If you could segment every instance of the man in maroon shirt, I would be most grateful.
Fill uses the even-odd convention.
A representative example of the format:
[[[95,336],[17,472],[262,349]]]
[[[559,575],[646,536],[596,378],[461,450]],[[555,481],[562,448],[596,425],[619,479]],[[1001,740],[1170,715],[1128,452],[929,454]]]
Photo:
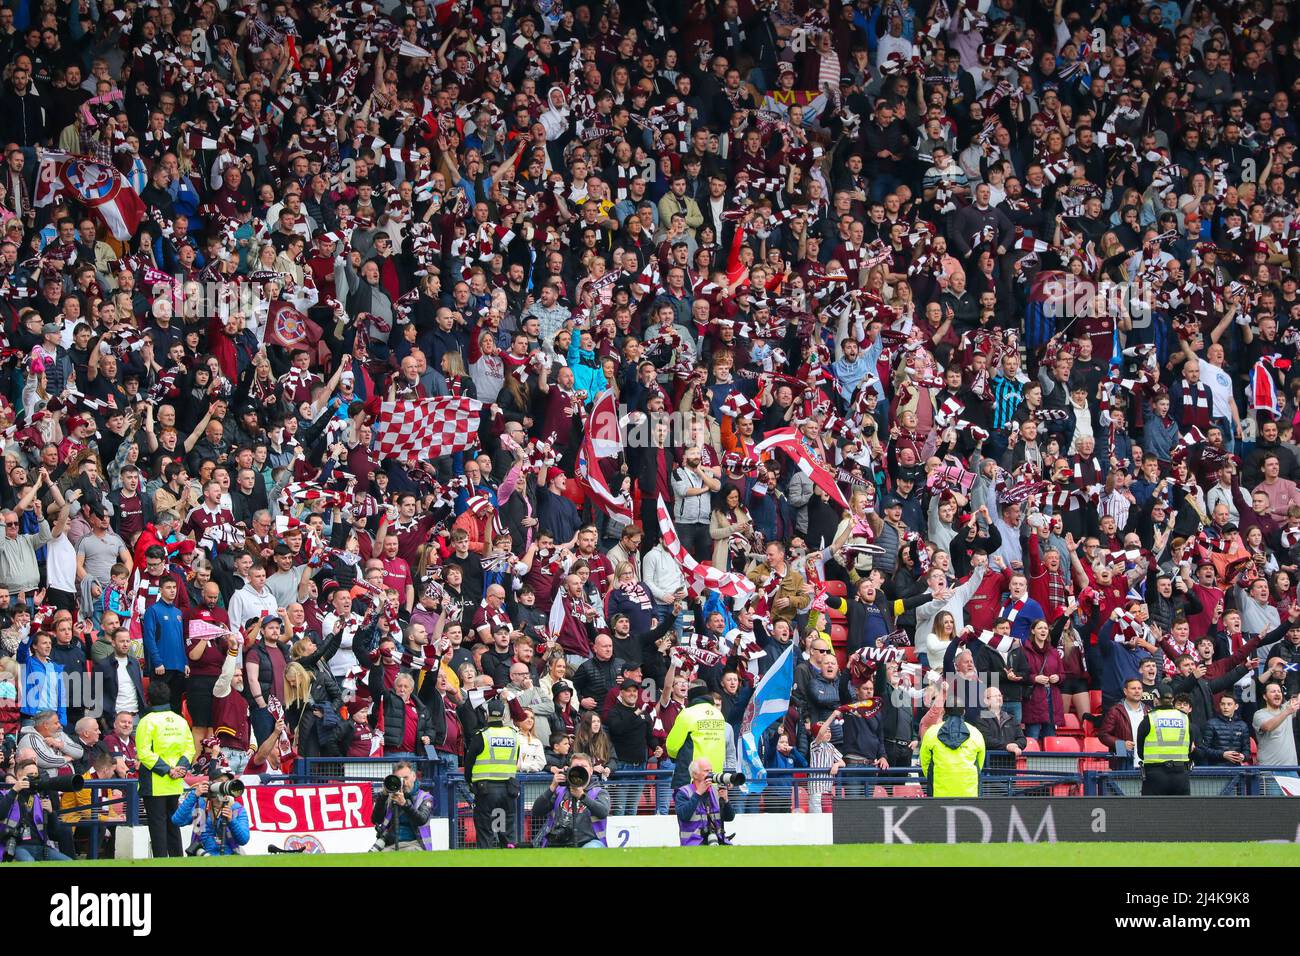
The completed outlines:
[[[590,571],[590,579],[595,585],[601,595],[606,595],[613,580],[613,570],[607,556],[597,551],[598,533],[595,526],[588,525],[579,531],[576,544],[577,557],[585,561]]]
[[[529,569],[524,576],[524,584],[532,589],[536,599],[536,606],[540,611],[549,614],[554,596],[562,581],[561,566],[556,554],[554,538],[549,531],[541,531],[535,540],[533,545],[522,559]]]
[[[202,604],[190,608],[183,615],[186,638],[185,644],[190,677],[187,687],[187,704],[197,749],[201,741],[212,734],[212,693],[226,656],[227,644],[225,637],[203,637],[194,635],[193,623],[197,621],[224,628],[230,628],[226,610],[219,605],[220,589],[216,582],[210,581],[203,586]]]
[[[213,478],[204,485],[204,497],[202,503],[190,513],[186,521],[185,530],[193,534],[196,540],[200,539],[208,528],[217,525],[234,524],[233,513],[222,505],[222,484]]]
[[[415,591],[409,563],[398,555],[399,541],[397,535],[390,535],[385,538],[381,559],[384,572],[383,585],[397,591],[401,605],[409,612],[414,608]]]
[[[409,567],[417,566],[419,547],[427,541],[430,531],[438,521],[433,514],[426,514],[416,519],[417,499],[414,494],[406,493],[400,496],[397,506],[397,519],[391,523],[388,512],[382,515],[376,538],[376,548],[382,551],[385,539],[392,534],[398,541],[397,556],[403,559]]]
[[[487,587],[484,597],[484,604],[476,611],[472,623],[478,639],[484,643],[490,642],[496,629],[500,627],[512,629],[512,622],[504,607],[506,597],[505,588],[498,584],[492,584]]]
[[[144,529],[146,522],[152,518],[152,508],[141,493],[139,468],[128,464],[121,469],[120,474],[122,487],[109,495],[114,508],[113,529],[128,545],[133,545]]]
[[[159,599],[161,583],[168,578],[176,579],[178,585],[176,605],[183,612],[188,611],[190,606],[188,590],[177,574],[169,568],[166,559],[166,552],[162,545],[152,545],[145,551],[145,567],[137,567],[132,577],[132,594],[134,598],[131,615],[142,621],[144,612]]]

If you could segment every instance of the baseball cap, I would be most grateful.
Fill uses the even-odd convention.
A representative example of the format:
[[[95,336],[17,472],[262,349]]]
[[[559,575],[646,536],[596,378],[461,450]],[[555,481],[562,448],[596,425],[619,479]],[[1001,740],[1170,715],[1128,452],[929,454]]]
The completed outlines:
[[[618,683],[619,690],[624,690],[629,688],[633,688],[641,689],[643,686],[642,681],[631,678],[625,678]]]

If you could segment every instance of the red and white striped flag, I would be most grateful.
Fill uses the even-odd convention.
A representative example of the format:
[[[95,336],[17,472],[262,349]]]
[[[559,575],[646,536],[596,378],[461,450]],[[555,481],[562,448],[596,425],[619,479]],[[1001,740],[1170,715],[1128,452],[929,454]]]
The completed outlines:
[[[454,454],[471,448],[476,442],[483,402],[469,398],[443,397],[425,399],[382,402],[376,424],[376,452],[380,459],[397,457],[403,460],[414,454],[422,460],[431,460],[437,456]]]
[[[802,437],[796,428],[790,427],[769,433],[754,449],[753,456],[761,460],[762,455],[774,448],[779,448],[791,457],[802,472],[846,510],[850,507],[834,476],[824,464],[816,459],[803,444]]]
[[[577,460],[576,471],[584,487],[588,489],[597,505],[610,516],[629,522],[633,520],[632,504],[626,494],[617,494],[611,489],[600,465],[601,460],[617,458],[622,449],[618,408],[614,390],[608,389],[598,395],[591,406]]]
[[[681,566],[688,580],[688,586],[697,596],[705,590],[715,590],[725,596],[738,599],[742,604],[755,594],[756,586],[744,575],[700,565],[679,540],[668,508],[661,495],[657,500],[657,512],[662,544]]]
[[[1290,362],[1276,355],[1262,357],[1256,362],[1251,373],[1251,411],[1266,411],[1275,420],[1281,419],[1281,405],[1279,401],[1273,369],[1277,368],[1286,371],[1290,366]]]

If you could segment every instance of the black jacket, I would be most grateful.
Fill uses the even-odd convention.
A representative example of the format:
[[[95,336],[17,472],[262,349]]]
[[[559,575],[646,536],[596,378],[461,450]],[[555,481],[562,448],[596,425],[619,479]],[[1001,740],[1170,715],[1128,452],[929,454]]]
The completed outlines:
[[[1013,743],[1023,749],[1027,743],[1021,724],[1003,709],[996,720],[991,716],[982,716],[975,721],[974,725],[984,737],[986,752],[1007,750],[1007,745]]]
[[[111,726],[116,717],[116,704],[118,692],[118,669],[116,665],[116,656],[112,655],[94,663],[94,670],[103,676],[103,707],[105,720]],[[127,670],[134,687],[141,708],[148,707],[142,680],[142,672],[139,663],[132,657],[128,657]]]
[[[601,661],[593,657],[583,663],[575,673],[573,681],[579,700],[590,697],[595,701],[597,710],[604,700],[619,675],[618,663],[613,656],[607,661]]]
[[[1249,757],[1251,736],[1249,726],[1239,718],[1228,721],[1219,716],[1214,716],[1205,722],[1196,738],[1196,748],[1193,754],[1194,762],[1201,765],[1230,765],[1223,755],[1227,751],[1237,751]]]
[[[845,716],[843,728],[843,752],[846,757],[850,756],[864,758],[868,761],[873,761],[886,756],[880,713],[867,717],[851,712]]]
[[[399,808],[399,814],[405,814],[412,829],[417,831],[429,820],[437,801],[433,799],[422,801],[417,805],[413,803],[408,795],[407,803]],[[372,807],[372,822],[377,828],[383,826],[389,807],[389,795],[381,789],[374,796]],[[396,813],[386,829],[380,835],[387,845],[394,845],[397,840],[398,816]]]
[[[646,762],[650,725],[649,718],[639,713],[637,709],[628,707],[620,701],[616,701],[609,709],[604,726],[612,741],[615,755],[618,760],[642,764]]]
[[[1230,690],[1248,670],[1242,665],[1213,680],[1199,679],[1193,675],[1173,677],[1168,683],[1174,694],[1185,693],[1191,695],[1193,708],[1190,718],[1194,737],[1199,734],[1200,728],[1215,715],[1214,694]]]
[[[381,664],[370,670],[370,685],[372,698],[383,708],[384,722],[384,745],[386,754],[401,752],[406,719],[405,704],[395,691],[385,690],[383,686],[383,668]],[[417,720],[415,747],[421,747],[421,737],[428,736],[432,744],[437,742],[428,709],[419,697],[413,695],[411,699],[416,708]],[[371,717],[372,727],[377,720],[377,708],[372,708]]]

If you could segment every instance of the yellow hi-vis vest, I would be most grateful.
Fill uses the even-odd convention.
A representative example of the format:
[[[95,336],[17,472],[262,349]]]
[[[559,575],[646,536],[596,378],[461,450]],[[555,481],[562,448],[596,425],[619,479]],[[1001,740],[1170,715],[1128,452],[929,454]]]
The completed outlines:
[[[482,730],[484,746],[482,752],[476,757],[472,772],[472,782],[492,780],[507,780],[516,776],[520,748],[517,733],[513,727],[503,726],[488,726]]]
[[[1149,715],[1149,730],[1144,742],[1143,763],[1147,764],[1173,762],[1187,762],[1189,758],[1190,744],[1190,720],[1187,715],[1176,709],[1153,710]]]

